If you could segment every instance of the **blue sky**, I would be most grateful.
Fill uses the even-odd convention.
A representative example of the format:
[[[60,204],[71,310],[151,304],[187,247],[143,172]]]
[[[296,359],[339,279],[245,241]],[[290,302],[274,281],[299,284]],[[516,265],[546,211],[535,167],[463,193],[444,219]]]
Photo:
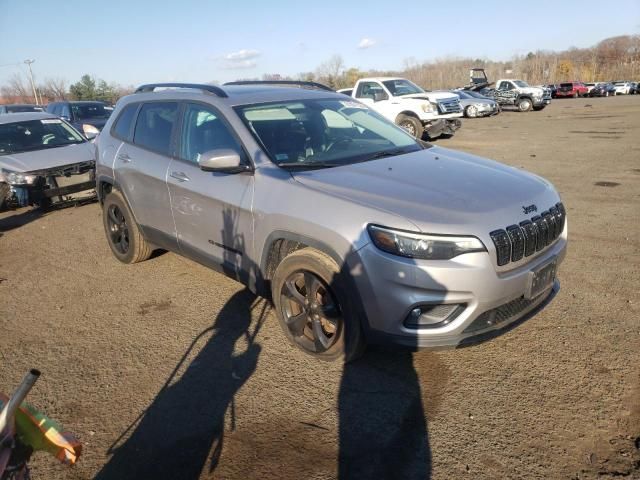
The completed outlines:
[[[294,74],[312,70],[334,54],[341,54],[347,66],[384,69],[402,68],[405,59],[428,60],[450,56],[502,59],[540,49],[562,50],[571,46],[588,47],[609,36],[640,33],[640,0],[617,0],[613,2],[586,0],[457,1],[398,2],[373,0],[352,2],[328,0],[311,2],[278,0],[198,1],[184,0],[171,2],[139,0],[80,1],[0,0],[0,85],[16,71],[26,72],[25,67],[12,65],[28,58],[37,60],[32,67],[37,78],[58,77],[76,82],[83,73],[126,85],[157,81],[221,81],[260,76],[264,73]]]

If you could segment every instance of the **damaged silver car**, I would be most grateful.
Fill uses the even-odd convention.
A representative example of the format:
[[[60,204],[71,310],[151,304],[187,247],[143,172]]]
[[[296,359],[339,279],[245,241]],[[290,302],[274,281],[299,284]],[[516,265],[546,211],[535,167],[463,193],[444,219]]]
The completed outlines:
[[[95,197],[95,162],[96,152],[94,144],[90,142],[68,123],[50,114],[32,112],[0,116],[0,208],[32,206],[45,207]]]

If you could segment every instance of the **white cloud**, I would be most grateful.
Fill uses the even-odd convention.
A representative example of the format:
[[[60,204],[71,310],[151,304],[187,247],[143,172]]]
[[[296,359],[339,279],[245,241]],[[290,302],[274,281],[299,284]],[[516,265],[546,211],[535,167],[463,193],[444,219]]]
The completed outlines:
[[[227,62],[222,68],[230,70],[239,69],[247,69],[254,68],[258,63],[254,60],[243,60],[241,61]]]
[[[366,38],[362,38],[358,45],[359,50],[360,49],[365,49],[370,48],[376,45],[377,41],[374,39],[369,38],[365,37]]]
[[[234,52],[229,53],[224,56],[224,59],[231,62],[236,62],[241,63],[245,61],[259,57],[262,53],[260,51],[251,49],[241,49],[241,50]]]

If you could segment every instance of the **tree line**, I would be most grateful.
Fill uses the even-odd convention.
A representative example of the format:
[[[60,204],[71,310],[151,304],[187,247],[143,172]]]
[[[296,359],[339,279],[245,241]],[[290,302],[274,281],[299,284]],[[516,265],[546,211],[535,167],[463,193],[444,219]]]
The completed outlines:
[[[362,70],[352,67],[347,67],[339,54],[322,63],[315,71],[298,74],[297,79],[324,83],[334,88],[351,88],[359,78],[371,76],[398,76],[407,78],[426,89],[447,89],[460,87],[469,83],[469,68],[484,68],[490,81],[508,77],[522,79],[533,85],[540,84],[555,84],[570,81],[594,82],[603,81],[640,81],[640,35],[625,35],[608,38],[589,48],[570,48],[560,52],[540,50],[530,52],[525,55],[517,55],[507,61],[494,61],[486,59],[450,57],[429,61],[420,62],[413,58],[406,59],[401,70]]]
[[[119,98],[133,91],[133,87],[126,87],[113,83],[108,83],[85,73],[79,81],[71,84],[64,78],[47,78],[41,82],[37,82],[35,86],[38,97],[38,103],[44,104],[59,100],[94,100],[103,101],[113,105]],[[0,86],[0,96],[4,103],[34,103],[34,97],[32,85],[26,76],[17,73],[9,78],[7,84]]]
[[[407,78],[426,89],[443,89],[460,87],[469,83],[469,68],[484,68],[490,80],[507,77],[520,78],[534,85],[559,83],[569,81],[595,82],[600,81],[640,81],[640,35],[625,35],[608,38],[589,48],[570,48],[560,52],[541,50],[529,52],[525,55],[517,55],[507,61],[452,57],[420,62],[414,58],[405,59],[402,70],[364,70],[346,65],[342,57],[337,54],[324,61],[313,71],[300,73],[296,75],[264,74],[261,80],[294,80],[317,81],[336,89],[352,87],[358,79],[370,76],[399,76]],[[37,84],[37,91],[43,103],[62,99],[85,100],[100,100],[113,104],[122,96],[132,92],[133,87],[126,87],[84,74],[78,82],[71,84],[60,78],[49,78]],[[25,75],[15,74],[6,84],[0,87],[0,96],[5,103],[33,102],[33,91]],[[256,80],[259,78],[244,78],[244,80]]]

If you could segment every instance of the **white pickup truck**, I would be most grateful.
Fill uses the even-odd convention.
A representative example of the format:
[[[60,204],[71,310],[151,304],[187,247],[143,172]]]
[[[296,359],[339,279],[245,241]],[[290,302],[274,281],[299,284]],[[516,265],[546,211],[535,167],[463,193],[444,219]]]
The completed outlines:
[[[495,82],[495,88],[491,88],[492,83],[490,83],[483,68],[474,68],[470,70],[470,84],[462,89],[474,90],[494,100],[503,107],[508,106],[516,107],[520,111],[524,112],[532,110],[541,110],[551,103],[551,90],[547,88],[529,86],[526,82],[518,79],[500,79]]]
[[[406,79],[391,77],[361,78],[352,89],[344,89],[340,91],[369,106],[388,119],[407,130],[418,139],[422,138],[424,132],[431,139],[441,136],[452,136],[461,125],[460,119],[463,115],[458,96],[445,92],[428,92]]]

